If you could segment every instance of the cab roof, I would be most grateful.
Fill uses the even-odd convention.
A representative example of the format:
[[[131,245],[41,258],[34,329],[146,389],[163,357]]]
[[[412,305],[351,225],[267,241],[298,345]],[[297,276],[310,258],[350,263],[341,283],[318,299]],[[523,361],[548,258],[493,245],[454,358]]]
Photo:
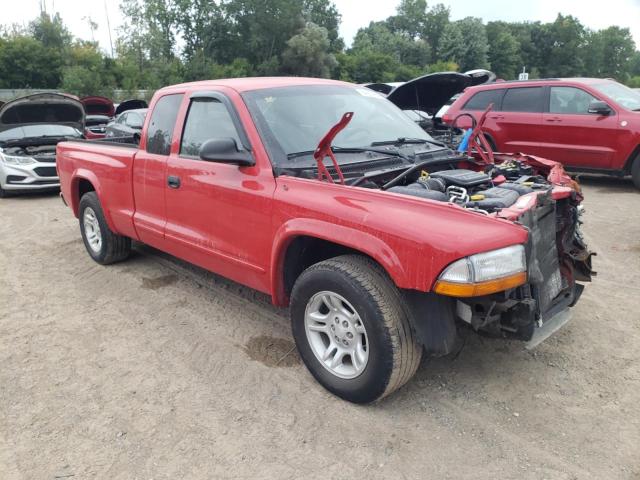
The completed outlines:
[[[327,79],[300,77],[247,77],[245,78],[221,79],[192,82],[175,85],[163,88],[161,91],[168,91],[178,89],[198,90],[223,86],[233,89],[240,93],[250,91],[271,88],[294,86],[317,85],[341,85],[355,87],[351,83]]]

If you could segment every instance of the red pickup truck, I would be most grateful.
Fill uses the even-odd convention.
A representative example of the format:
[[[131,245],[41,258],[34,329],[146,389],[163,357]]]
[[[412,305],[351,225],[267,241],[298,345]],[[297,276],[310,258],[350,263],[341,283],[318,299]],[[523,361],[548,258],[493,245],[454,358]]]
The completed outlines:
[[[536,343],[564,323],[583,288],[578,282],[591,280],[590,255],[580,233],[581,190],[556,162],[522,155],[500,155],[491,160],[455,153],[427,135],[390,102],[371,90],[343,82],[296,78],[250,78],[182,84],[161,89],[154,95],[138,145],[92,140],[58,143],[58,165],[63,199],[79,219],[81,234],[90,257],[103,265],[126,259],[130,252],[132,238],[270,295],[275,305],[290,307],[293,334],[301,356],[313,376],[327,389],[350,402],[368,403],[393,392],[412,377],[424,352],[438,356],[455,350],[462,327]]]

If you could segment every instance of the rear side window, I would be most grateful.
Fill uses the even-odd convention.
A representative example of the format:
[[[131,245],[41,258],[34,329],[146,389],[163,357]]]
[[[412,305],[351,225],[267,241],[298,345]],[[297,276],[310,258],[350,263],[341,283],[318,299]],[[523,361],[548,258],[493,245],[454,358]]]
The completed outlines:
[[[523,88],[514,88],[508,89],[503,99],[502,106],[502,111],[507,112],[542,112],[543,100],[543,87],[525,87]]]
[[[468,100],[463,109],[466,110],[480,110],[484,111],[491,104],[493,104],[493,111],[500,110],[502,97],[504,93],[504,89],[494,89],[490,90],[486,90],[476,93],[472,98]]]
[[[242,144],[232,119],[225,105],[218,100],[213,98],[196,98],[191,101],[184,128],[180,150],[181,155],[197,157],[199,155],[202,144],[209,140],[231,137],[235,140],[237,145],[241,146]]]
[[[169,155],[172,141],[172,136],[183,95],[181,94],[165,95],[156,103],[152,113],[151,120],[148,126],[146,152],[161,155]]]

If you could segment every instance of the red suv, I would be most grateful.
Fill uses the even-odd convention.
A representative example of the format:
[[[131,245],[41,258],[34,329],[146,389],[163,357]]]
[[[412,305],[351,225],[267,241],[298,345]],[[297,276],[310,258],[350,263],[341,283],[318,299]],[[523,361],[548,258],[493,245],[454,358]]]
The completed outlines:
[[[499,152],[523,152],[561,162],[571,170],[598,173],[605,173],[618,176],[631,175],[636,186],[640,189],[640,93],[612,80],[583,78],[549,79],[530,81],[501,82],[468,88],[454,103],[442,119],[450,126],[460,114],[467,113],[478,119],[482,112],[492,103],[493,107],[485,122],[484,131],[490,144]]]

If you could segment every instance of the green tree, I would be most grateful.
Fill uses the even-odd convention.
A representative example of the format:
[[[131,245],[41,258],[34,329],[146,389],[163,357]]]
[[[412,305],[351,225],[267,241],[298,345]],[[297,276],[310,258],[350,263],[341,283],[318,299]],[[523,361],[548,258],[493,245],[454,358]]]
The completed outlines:
[[[438,55],[438,59],[459,64],[461,64],[464,58],[466,48],[462,32],[458,23],[448,23],[444,29],[442,37],[439,44]]]
[[[305,20],[315,24],[326,29],[330,46],[329,50],[333,53],[338,53],[344,49],[344,42],[339,33],[339,28],[341,20],[341,16],[334,3],[328,0],[303,0],[302,13]]]
[[[447,7],[442,4],[437,4],[427,12],[422,38],[428,43],[433,53],[434,52],[440,52],[440,41],[444,34],[446,26],[450,23],[450,12],[449,7]],[[438,60],[442,60],[440,57]]]
[[[56,88],[60,83],[62,74],[59,58],[54,59],[55,63],[51,59],[49,49],[45,48],[42,43],[32,37],[23,35],[0,38],[0,84],[0,88]]]
[[[489,22],[486,27],[488,43],[489,42],[488,59],[492,69],[498,77],[506,79],[515,79],[521,65],[520,48],[518,41],[512,34],[506,23],[502,22]]]
[[[487,54],[489,49],[486,30],[481,18],[467,17],[456,22],[458,25],[462,34],[464,45],[464,52],[460,61],[460,66],[463,71],[480,68],[490,68]]]
[[[386,22],[371,22],[369,26],[358,31],[354,39],[352,47],[352,52],[376,52],[393,57],[397,63],[418,66],[424,66],[429,62],[430,56],[430,51],[428,45],[422,39],[413,39],[401,33],[391,31]]]
[[[296,75],[327,78],[331,76],[331,71],[336,67],[337,62],[333,54],[330,53],[330,43],[327,30],[313,23],[308,23],[304,29],[299,33],[293,36],[287,43],[287,47],[282,56],[282,64],[284,72]]]
[[[621,81],[625,81],[629,79],[631,72],[631,61],[636,51],[635,44],[628,28],[621,28],[616,26],[612,26],[598,32],[601,38],[602,52],[602,66],[601,75],[605,77],[611,77],[616,78]]]
[[[402,0],[397,8],[397,12],[396,16],[391,17],[386,21],[393,31],[400,32],[412,39],[420,38],[424,32],[427,19],[427,4],[426,0]]]
[[[546,56],[546,65],[541,65],[544,76],[557,77],[569,77],[582,75],[584,70],[584,48],[586,44],[586,32],[583,26],[578,19],[572,16],[564,16],[559,14],[553,23],[546,26],[546,34],[551,44],[549,45],[545,39],[543,46],[544,51],[549,53]]]

